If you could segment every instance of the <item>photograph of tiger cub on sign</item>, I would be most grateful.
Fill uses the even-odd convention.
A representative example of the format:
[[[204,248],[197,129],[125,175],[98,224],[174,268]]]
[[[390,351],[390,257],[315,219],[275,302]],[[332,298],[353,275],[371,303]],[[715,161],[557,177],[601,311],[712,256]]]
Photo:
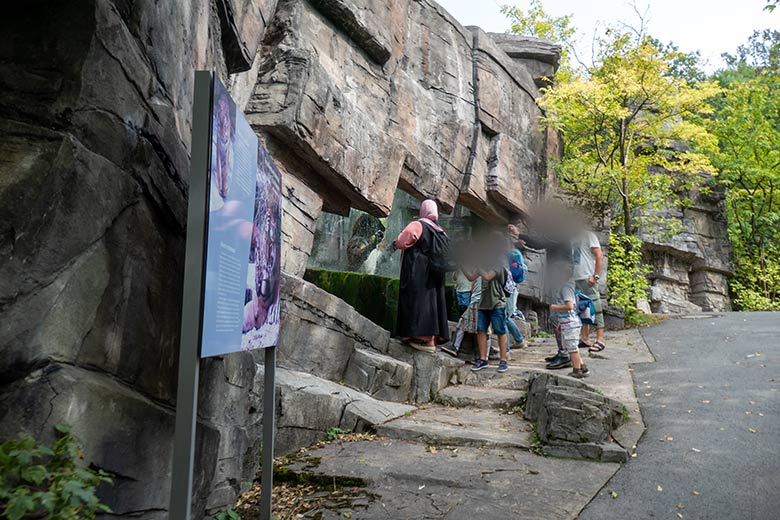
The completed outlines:
[[[244,310],[244,320],[242,342],[242,349],[248,350],[276,345],[278,343],[280,322],[281,242],[281,175],[261,142],[258,147],[258,162],[254,222],[247,278],[247,297]]]

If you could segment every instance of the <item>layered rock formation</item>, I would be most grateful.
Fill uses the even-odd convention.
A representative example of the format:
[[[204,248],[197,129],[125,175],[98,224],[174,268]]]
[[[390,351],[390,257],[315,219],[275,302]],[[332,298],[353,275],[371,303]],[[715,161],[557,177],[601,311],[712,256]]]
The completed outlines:
[[[214,0],[205,3],[90,0],[71,4],[36,1],[14,4],[3,18],[0,51],[0,335],[0,438],[27,431],[45,440],[56,423],[68,421],[83,440],[88,462],[116,474],[115,485],[101,493],[116,515],[165,519],[168,502],[189,166],[193,70],[210,68],[223,79],[278,163],[283,176],[285,297],[287,309],[279,358],[283,368],[304,370],[318,381],[297,387],[295,371],[286,373],[279,408],[282,451],[321,436],[330,426],[370,424],[401,412],[373,399],[426,399],[452,375],[444,361],[397,359],[396,345],[383,332],[360,326],[339,301],[323,297],[306,301],[313,289],[301,280],[312,246],[316,223],[323,211],[345,214],[353,207],[381,216],[390,210],[397,187],[415,196],[436,197],[447,211],[459,202],[489,222],[502,222],[527,210],[549,186],[547,156],[559,148],[556,136],[539,130],[538,80],[555,60],[556,48],[518,54],[517,48],[537,43],[493,38],[477,28],[465,28],[430,0]],[[195,507],[199,517],[230,504],[256,470],[261,414],[262,369],[249,353],[210,359],[202,363]],[[303,388],[329,403],[313,417],[299,415]],[[365,397],[325,398],[342,378]],[[337,350],[340,357],[324,362],[320,348]]]
[[[669,207],[659,216],[678,225],[681,230],[673,235],[641,228],[639,235],[643,242],[643,255],[646,263],[653,267],[649,277],[651,289],[650,303],[651,311],[661,313],[683,313],[707,311],[731,311],[728,281],[732,274],[731,260],[732,256],[725,211],[725,195],[722,187],[712,184],[705,192],[697,190],[688,194],[691,203],[686,207]]]

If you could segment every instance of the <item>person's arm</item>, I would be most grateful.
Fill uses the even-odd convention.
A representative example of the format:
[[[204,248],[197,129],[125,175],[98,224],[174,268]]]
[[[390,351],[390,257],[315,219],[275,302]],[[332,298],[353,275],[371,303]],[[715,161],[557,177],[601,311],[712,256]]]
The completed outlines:
[[[418,221],[414,221],[405,227],[398,236],[395,242],[397,248],[403,250],[409,249],[418,241],[422,234],[423,230],[422,224]]]
[[[603,253],[597,238],[596,238],[595,234],[591,234],[591,251],[594,256],[595,260],[595,272],[590,275],[588,279],[589,285],[594,286],[597,282],[599,278],[602,271],[603,263]]]
[[[550,307],[551,310],[556,311],[568,311],[574,309],[574,302],[570,300],[566,300],[564,304],[552,304]]]
[[[498,273],[495,271],[482,271],[481,269],[479,273],[484,281],[491,281],[495,278],[497,277]]]

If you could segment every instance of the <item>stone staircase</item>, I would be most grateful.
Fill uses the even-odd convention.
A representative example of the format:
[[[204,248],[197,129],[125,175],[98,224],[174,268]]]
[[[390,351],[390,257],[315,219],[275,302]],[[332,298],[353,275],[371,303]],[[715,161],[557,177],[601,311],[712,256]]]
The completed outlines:
[[[340,385],[309,374],[284,371],[280,379],[280,427],[321,432],[333,425],[352,431],[375,431],[377,438],[355,442],[333,441],[285,461],[284,473],[308,481],[360,483],[366,500],[310,511],[303,518],[401,519],[406,518],[471,518],[475,515],[488,518],[570,518],[578,513],[612,476],[638,440],[644,428],[636,403],[629,363],[653,360],[638,332],[608,333],[609,349],[596,358],[588,358],[597,388],[544,369],[541,359],[555,347],[552,339],[535,341],[526,349],[514,351],[508,373],[498,373],[493,366],[474,374],[463,360],[440,354],[423,354],[390,339],[382,350],[355,345]],[[541,392],[551,393],[550,399],[569,399],[562,408],[577,416],[608,410],[596,419],[616,426],[604,443],[573,443],[555,438],[542,445],[538,434],[557,419],[553,410],[544,411],[545,399],[537,399],[524,414],[520,406]],[[425,401],[412,404],[393,402],[404,398]],[[542,452],[564,457],[539,457]],[[322,420],[314,425],[314,415]],[[297,437],[299,445],[306,435]],[[549,415],[545,424],[540,417]]]
[[[374,432],[392,442],[452,449],[509,450],[517,457],[517,452],[544,451],[559,456],[624,461],[643,430],[627,362],[642,360],[641,337],[621,338],[622,346],[588,362],[597,364],[589,381],[598,382],[599,390],[558,373],[551,383],[555,387],[549,394],[557,399],[569,398],[564,407],[580,407],[569,415],[573,417],[591,412],[600,406],[607,411],[599,415],[602,427],[596,441],[584,446],[572,447],[571,440],[550,433],[563,418],[554,413],[538,414],[529,421],[520,409],[525,400],[530,381],[545,373],[542,357],[556,349],[553,339],[536,340],[529,348],[513,351],[509,372],[499,374],[493,366],[474,374],[465,360],[472,357],[466,344],[459,360],[442,353],[430,354],[417,351],[390,337],[387,332],[358,314],[343,301],[300,279],[286,279],[285,317],[296,320],[294,332],[285,339],[307,337],[317,339],[317,331],[326,331],[323,346],[303,348],[299,345],[282,345],[279,374],[277,454],[285,454],[323,439],[335,428],[357,432]],[[622,402],[630,415],[625,424],[616,424]],[[545,434],[545,445],[540,447],[537,430]]]

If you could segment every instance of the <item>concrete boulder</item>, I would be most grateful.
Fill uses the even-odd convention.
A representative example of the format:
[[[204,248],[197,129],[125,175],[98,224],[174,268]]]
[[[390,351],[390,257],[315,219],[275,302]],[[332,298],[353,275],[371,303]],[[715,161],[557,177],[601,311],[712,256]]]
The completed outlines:
[[[353,387],[378,399],[401,402],[410,400],[414,370],[413,366],[403,361],[371,351],[360,348],[356,346],[348,363],[344,379],[344,384]]]
[[[540,441],[553,452],[567,456],[579,456],[600,459],[605,452],[612,459],[623,457],[612,452],[620,447],[613,446],[611,435],[613,431],[623,424],[623,405],[594,391],[585,384],[579,381],[546,373],[535,373],[529,377],[529,386],[524,417],[536,423]]]

